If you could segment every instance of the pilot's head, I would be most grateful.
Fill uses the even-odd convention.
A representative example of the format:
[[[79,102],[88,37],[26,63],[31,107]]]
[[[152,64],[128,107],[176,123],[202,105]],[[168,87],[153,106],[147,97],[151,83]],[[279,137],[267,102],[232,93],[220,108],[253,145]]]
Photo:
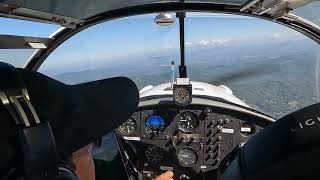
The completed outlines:
[[[39,73],[21,69],[17,69],[10,65],[0,62],[0,145],[0,179],[6,179],[17,173],[23,176],[27,176],[27,172],[31,172],[37,175],[46,177],[57,174],[56,170],[66,169],[60,166],[60,159],[65,160],[71,156],[71,158],[77,168],[78,173],[85,172],[89,174],[92,170],[88,169],[81,171],[79,167],[87,163],[92,163],[91,156],[79,156],[79,154],[84,154],[88,153],[88,147],[77,151],[80,148],[85,146],[113,130],[127,120],[137,107],[139,99],[139,93],[137,88],[133,81],[125,77],[111,78],[98,81],[74,85],[73,86],[64,84]],[[29,103],[33,106],[33,110],[29,107]],[[25,123],[26,118],[30,123]],[[83,161],[86,158],[91,161]],[[47,172],[47,166],[51,168]],[[18,107],[16,103],[21,103]],[[33,115],[37,114],[38,118]]]

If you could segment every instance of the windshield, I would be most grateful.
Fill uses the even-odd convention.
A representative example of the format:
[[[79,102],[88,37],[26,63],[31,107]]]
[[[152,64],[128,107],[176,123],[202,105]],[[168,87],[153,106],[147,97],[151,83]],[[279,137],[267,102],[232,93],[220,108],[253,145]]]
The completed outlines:
[[[273,23],[253,18],[237,16],[225,16],[195,15],[187,19],[186,24],[187,52],[186,59],[189,69],[189,75],[193,80],[205,82],[218,85],[222,84],[228,86],[233,92],[238,97],[255,109],[277,118],[319,101],[319,90],[318,83],[319,71],[320,49],[319,45],[299,33],[278,24]]]
[[[76,35],[63,44],[50,55],[40,68],[39,71],[44,73],[68,84],[74,84],[101,79],[108,77],[121,76],[127,76],[134,80],[140,89],[147,85],[163,83],[170,81],[170,64],[172,60],[179,65],[179,34],[178,23],[171,26],[160,27],[153,22],[155,15],[147,15],[145,16],[138,16],[116,20],[100,24],[92,28],[90,28]]]
[[[319,74],[320,46],[305,36],[284,26],[264,20],[240,16],[220,14],[187,13],[185,30],[186,62],[189,78],[193,81],[205,82],[215,85],[226,85],[233,91],[234,95],[255,109],[276,118],[281,117],[296,110],[319,101]],[[179,28],[178,23],[168,26],[160,26],[154,23],[155,14],[119,19],[97,25],[81,32],[64,43],[50,55],[40,68],[39,71],[68,84],[74,84],[116,76],[127,76],[134,80],[140,90],[146,86],[170,82],[170,62],[175,61],[175,65],[179,65]]]
[[[38,23],[33,22],[29,21],[20,20],[5,18],[0,18],[0,34],[3,35],[15,35],[19,36],[40,37],[47,37],[57,30],[60,26],[50,24]],[[23,67],[27,63],[28,59],[36,49],[0,49],[0,61],[9,63],[15,66],[16,67]]]

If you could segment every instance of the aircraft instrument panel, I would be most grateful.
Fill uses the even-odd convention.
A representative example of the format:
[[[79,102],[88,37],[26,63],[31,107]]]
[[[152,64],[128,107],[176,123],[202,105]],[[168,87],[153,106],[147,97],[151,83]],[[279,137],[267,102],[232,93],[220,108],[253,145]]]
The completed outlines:
[[[242,146],[248,139],[261,130],[264,125],[256,122],[261,122],[254,116],[250,116],[229,110],[219,109],[211,106],[191,105],[184,107],[172,105],[170,106],[151,106],[138,109],[127,122],[118,128],[117,133],[124,142],[124,149],[133,149],[134,154],[133,163],[138,171],[142,173],[143,179],[150,179],[167,170],[174,171],[176,179],[198,179],[204,174],[209,173],[214,173],[218,176],[220,169],[228,165],[228,157],[232,155],[232,151]]]

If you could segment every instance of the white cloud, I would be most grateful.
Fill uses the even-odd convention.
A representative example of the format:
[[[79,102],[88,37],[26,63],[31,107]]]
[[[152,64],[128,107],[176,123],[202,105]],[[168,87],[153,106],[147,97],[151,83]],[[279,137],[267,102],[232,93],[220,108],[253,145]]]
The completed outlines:
[[[276,38],[280,37],[280,34],[276,33],[275,33],[271,35],[273,36],[272,37]]]
[[[283,32],[275,33],[271,34],[271,38],[276,39],[286,39],[290,38],[289,39],[302,37],[302,35],[300,33],[293,31],[289,32]]]
[[[230,40],[224,39],[213,39],[209,40],[201,40],[197,42],[188,44],[190,45],[193,44],[191,45],[204,46],[215,46],[222,45],[228,42]]]
[[[222,45],[228,42],[230,40],[224,39],[221,38],[221,39],[202,40],[194,42],[189,42],[189,41],[184,44],[187,46],[215,46]]]
[[[208,40],[201,40],[197,43],[200,45],[204,46],[208,46],[210,43],[210,41]]]

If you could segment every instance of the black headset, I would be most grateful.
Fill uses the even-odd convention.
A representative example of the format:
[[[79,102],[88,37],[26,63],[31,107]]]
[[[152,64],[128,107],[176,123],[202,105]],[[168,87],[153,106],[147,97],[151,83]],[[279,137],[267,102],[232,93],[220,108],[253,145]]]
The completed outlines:
[[[12,118],[17,128],[17,146],[19,149],[19,165],[15,168],[14,177],[17,177],[28,180],[78,180],[78,178],[71,167],[65,164],[60,163],[53,134],[49,122],[41,121],[36,112],[31,102],[27,89],[21,76],[18,70],[9,64],[1,63],[0,66],[0,75],[3,73],[11,78],[0,88],[0,99]]]

